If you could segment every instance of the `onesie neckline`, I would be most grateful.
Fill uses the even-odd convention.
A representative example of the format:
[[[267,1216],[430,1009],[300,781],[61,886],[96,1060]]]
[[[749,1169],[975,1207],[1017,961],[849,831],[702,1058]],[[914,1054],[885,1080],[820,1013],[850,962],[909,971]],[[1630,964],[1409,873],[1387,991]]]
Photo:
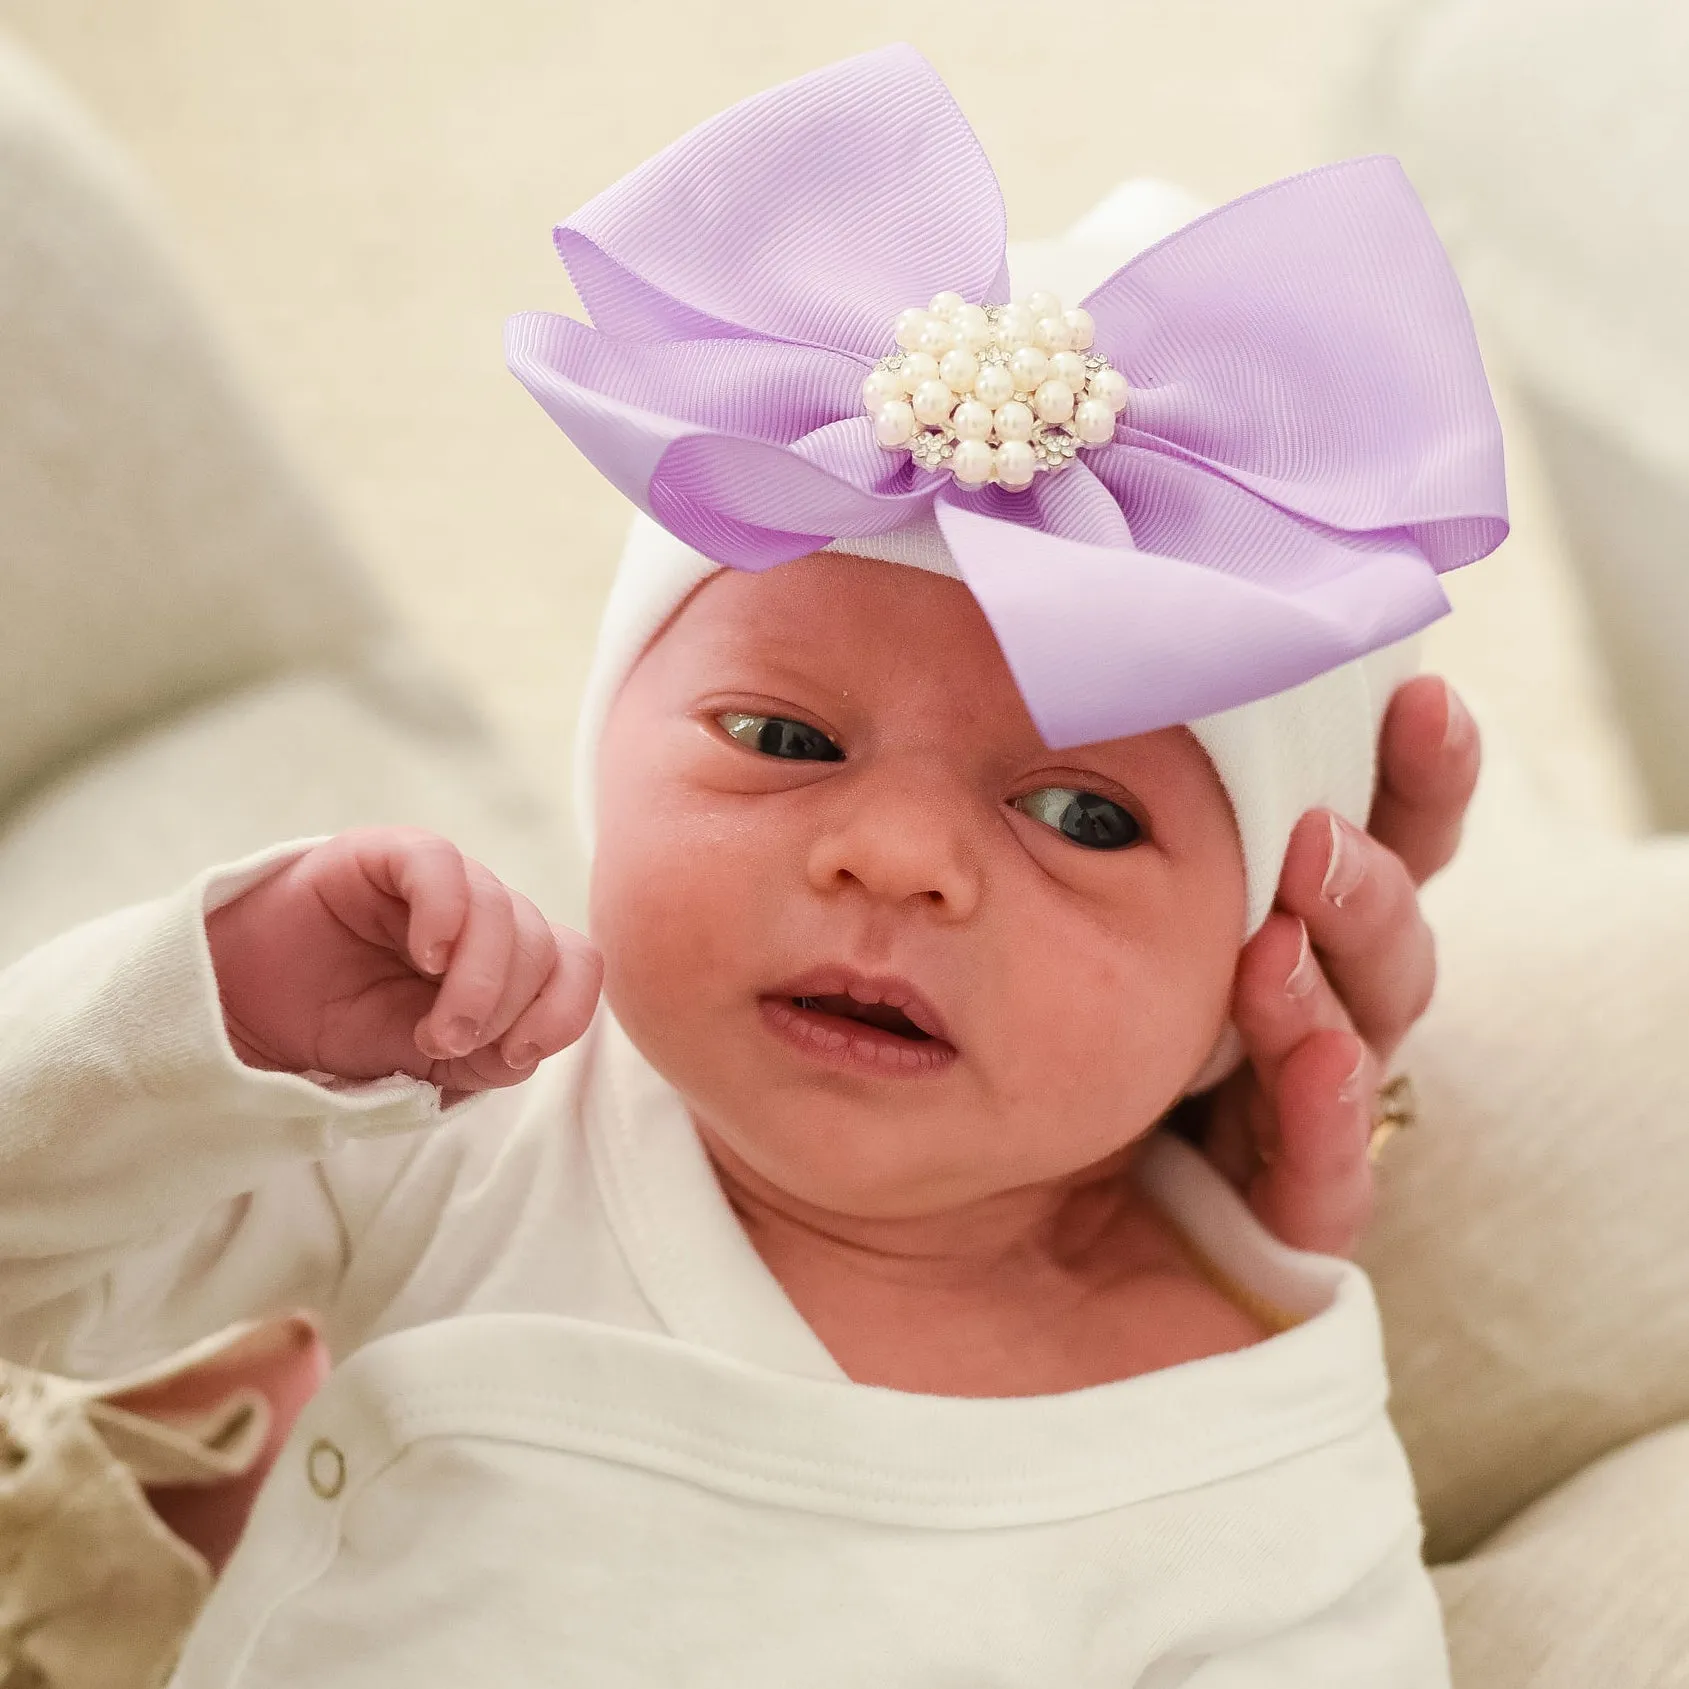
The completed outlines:
[[[642,1291],[670,1335],[689,1344],[783,1373],[862,1388],[850,1381],[761,1258],[730,1207],[679,1095],[647,1062],[606,1007],[593,1028],[593,1062],[602,1068],[585,1121],[592,1163],[609,1220]],[[1330,1351],[1329,1385],[1343,1395],[1357,1387],[1381,1403],[1388,1389],[1375,1304],[1366,1275],[1351,1262],[1289,1248],[1266,1231],[1241,1197],[1193,1147],[1163,1130],[1144,1146],[1134,1175],[1202,1262],[1253,1300],[1287,1315],[1287,1326],[1248,1348],[1088,1388],[1149,1396],[1171,1387],[1164,1381],[1195,1368],[1224,1369],[1265,1382],[1288,1367],[1299,1391],[1317,1390],[1316,1375],[1304,1369],[1307,1356]],[[1034,1403],[1063,1397],[1026,1397]]]

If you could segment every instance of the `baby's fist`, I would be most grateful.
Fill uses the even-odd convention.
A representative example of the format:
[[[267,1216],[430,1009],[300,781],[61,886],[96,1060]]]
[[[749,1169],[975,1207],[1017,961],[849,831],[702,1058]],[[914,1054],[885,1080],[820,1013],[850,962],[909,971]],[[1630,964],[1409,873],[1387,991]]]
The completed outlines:
[[[582,936],[548,923],[534,905],[444,839],[411,827],[370,827],[339,834],[208,916],[206,926],[226,1024],[233,1047],[248,1065],[267,1069],[323,1072],[358,1081],[403,1071],[440,1086],[448,1103],[472,1092],[522,1081],[545,1058],[578,1039],[592,1017],[602,978],[602,958]]]

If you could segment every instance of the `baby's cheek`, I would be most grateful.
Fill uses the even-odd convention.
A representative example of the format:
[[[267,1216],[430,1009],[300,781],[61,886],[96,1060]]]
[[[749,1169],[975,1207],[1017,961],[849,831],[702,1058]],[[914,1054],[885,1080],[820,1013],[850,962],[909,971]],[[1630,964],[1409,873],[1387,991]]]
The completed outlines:
[[[671,812],[659,818],[649,814],[613,842],[606,834],[594,861],[590,929],[606,958],[605,994],[619,1019],[639,1039],[672,1040],[745,992],[760,921],[757,908],[767,895],[771,876],[744,859],[744,840],[714,817]]]
[[[1082,945],[1069,936],[1068,943],[1037,948],[1017,974],[1018,1015],[1023,1034],[1014,1041],[1014,1088],[1028,1097],[1061,1098],[1059,1115],[1073,1132],[1097,1136],[1101,1152],[1117,1147],[1123,1125],[1135,1132],[1172,1104],[1206,1055],[1226,1011],[1229,976],[1206,954],[1115,938]]]

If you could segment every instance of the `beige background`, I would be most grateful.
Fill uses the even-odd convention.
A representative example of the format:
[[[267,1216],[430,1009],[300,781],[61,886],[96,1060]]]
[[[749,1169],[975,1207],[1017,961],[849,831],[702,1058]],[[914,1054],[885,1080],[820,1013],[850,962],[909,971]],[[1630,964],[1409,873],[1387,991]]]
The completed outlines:
[[[1064,6],[849,4],[828,9],[762,0],[632,0],[607,6],[571,0],[0,0],[0,22],[36,51],[137,158],[219,327],[353,536],[445,664],[474,690],[547,788],[560,792],[579,678],[625,511],[502,366],[501,323],[515,309],[574,307],[548,231],[573,208],[700,118],[765,85],[892,39],[909,39],[931,58],[976,126],[1002,180],[1015,237],[1055,233],[1125,175],[1163,175],[1214,201],[1355,148],[1330,120],[1375,0],[1073,0]],[[1494,631],[1482,604],[1528,567],[1542,589],[1526,594],[1529,616],[1562,622],[1570,612],[1525,441],[1513,439],[1515,540],[1463,588],[1478,608],[1447,626],[1438,655],[1459,677],[1479,644],[1504,711],[1555,712],[1591,678],[1542,671],[1529,627]],[[1550,778],[1620,809],[1629,801],[1570,717]]]

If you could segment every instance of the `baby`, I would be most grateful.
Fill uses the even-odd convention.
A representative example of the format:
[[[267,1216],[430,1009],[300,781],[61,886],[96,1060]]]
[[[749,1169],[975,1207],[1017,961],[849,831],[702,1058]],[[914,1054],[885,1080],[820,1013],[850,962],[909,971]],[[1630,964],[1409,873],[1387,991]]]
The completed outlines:
[[[1127,265],[1070,314],[1046,291],[1001,307],[1001,242],[966,203],[977,147],[927,66],[900,49],[825,71],[724,115],[593,203],[559,237],[600,333],[556,318],[516,325],[512,362],[586,452],[640,503],[583,707],[580,777],[594,849],[588,945],[437,838],[391,829],[284,845],[47,946],[7,983],[44,1005],[13,1073],[42,1126],[11,1175],[39,1185],[42,1240],[9,1244],[7,1348],[42,1342],[63,1370],[93,1374],[141,1329],[161,1348],[277,1305],[320,1308],[341,1366],[307,1409],[181,1662],[182,1689],[292,1684],[905,1685],[1438,1685],[1448,1680],[1409,1470],[1389,1423],[1376,1309],[1357,1267],[1279,1244],[1216,1170],[1158,1122],[1236,1062],[1228,1017],[1241,945],[1266,919],[1295,819],[1316,805],[1365,821],[1381,713],[1436,596],[1433,571],[1482,554],[1503,532],[1493,412],[1436,242],[1383,166],[1256,195],[1161,247],[1191,309],[1159,318],[1154,266]],[[948,244],[954,285],[898,320],[874,304],[888,284],[851,221],[887,160],[907,204],[934,170],[952,196],[896,226],[904,245]],[[1313,307],[1275,361],[1204,345],[1201,319],[1247,321],[1290,273]],[[1311,215],[1365,273],[1368,219],[1396,223],[1387,305],[1309,249]],[[1294,391],[1325,383],[1341,427],[1299,434]],[[1206,369],[1230,395],[1203,431],[1176,414]],[[769,196],[771,159],[801,179]]]

